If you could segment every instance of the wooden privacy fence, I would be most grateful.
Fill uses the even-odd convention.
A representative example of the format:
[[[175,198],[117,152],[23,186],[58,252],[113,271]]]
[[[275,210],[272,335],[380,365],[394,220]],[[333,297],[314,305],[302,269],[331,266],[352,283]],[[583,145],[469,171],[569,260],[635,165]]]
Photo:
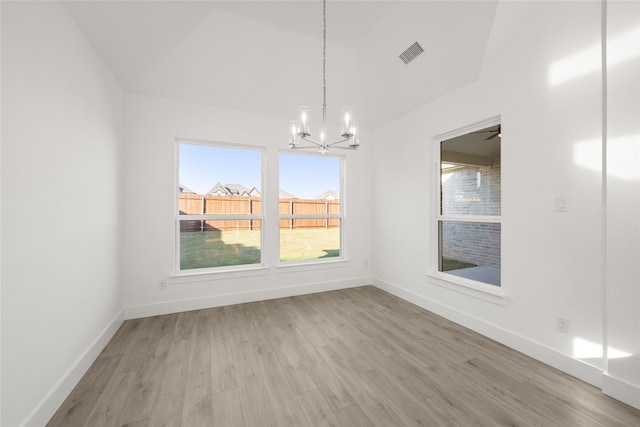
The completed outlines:
[[[340,200],[309,199],[279,199],[279,215],[319,215],[340,214]],[[336,228],[340,226],[340,219],[336,218],[316,218],[292,219],[280,219],[280,229]]]
[[[203,195],[193,194],[179,194],[179,209],[181,215],[235,214],[260,215],[261,209],[261,199],[256,197]],[[279,199],[279,215],[323,215],[340,213],[340,200],[309,199]],[[225,219],[223,220],[188,220],[180,221],[180,231],[218,231],[241,230],[260,230],[262,221],[255,219]],[[298,219],[289,218],[280,220],[280,229],[336,228],[340,226],[340,219],[334,218],[310,218]]]
[[[191,194],[179,194],[179,210],[181,215],[233,214],[260,215],[261,203],[260,198],[252,197],[228,196],[205,195]],[[217,231],[240,230],[259,230],[261,227],[261,221],[252,219],[228,219],[224,220],[192,220],[180,221],[180,231]]]

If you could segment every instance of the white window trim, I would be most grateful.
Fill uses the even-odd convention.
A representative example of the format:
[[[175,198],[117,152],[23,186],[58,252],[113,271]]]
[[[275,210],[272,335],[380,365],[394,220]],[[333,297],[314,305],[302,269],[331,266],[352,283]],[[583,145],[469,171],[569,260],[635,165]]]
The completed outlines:
[[[173,209],[175,218],[174,223],[175,232],[174,257],[174,269],[170,277],[177,278],[197,277],[207,275],[217,275],[221,273],[233,273],[262,272],[266,270],[264,251],[265,229],[266,225],[264,202],[261,207],[259,215],[235,214],[179,215],[179,194],[176,190],[180,184],[179,179],[179,150],[180,144],[198,145],[219,148],[224,148],[255,151],[260,153],[261,193],[264,193],[265,184],[266,154],[264,147],[239,144],[233,144],[207,140],[184,138],[176,138],[174,146],[174,183],[172,190],[174,205]],[[240,220],[257,220],[261,221],[260,236],[260,262],[256,263],[182,270],[180,266],[180,221],[189,220]]]
[[[346,246],[346,188],[345,184],[346,176],[346,156],[342,155],[328,154],[305,153],[299,152],[294,153],[286,150],[279,150],[278,157],[282,154],[321,157],[327,157],[339,159],[340,164],[339,170],[340,172],[340,214],[278,214],[278,224],[285,219],[340,219],[340,256],[336,257],[286,261],[280,261],[280,229],[278,225],[278,242],[277,246],[278,260],[275,266],[278,269],[294,267],[310,267],[315,265],[343,263],[348,261]],[[280,165],[278,160],[278,188],[280,188],[279,175],[280,169]]]
[[[500,287],[456,276],[439,271],[439,235],[438,226],[440,221],[454,221],[496,223],[502,224],[502,216],[452,215],[442,215],[440,211],[441,201],[440,187],[441,183],[441,175],[440,171],[441,155],[440,145],[442,141],[463,135],[495,125],[501,124],[501,116],[497,116],[436,136],[432,137],[432,153],[435,160],[434,167],[434,175],[431,199],[435,202],[431,212],[431,234],[430,239],[431,255],[428,270],[426,274],[429,284],[441,287],[501,305],[506,305],[507,294],[502,283]]]

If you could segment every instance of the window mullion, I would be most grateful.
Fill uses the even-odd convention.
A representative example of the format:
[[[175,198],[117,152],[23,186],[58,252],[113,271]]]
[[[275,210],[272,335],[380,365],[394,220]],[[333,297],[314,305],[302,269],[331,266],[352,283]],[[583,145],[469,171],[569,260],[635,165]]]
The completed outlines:
[[[239,214],[207,214],[205,215],[179,215],[177,219],[181,221],[186,220],[263,220],[263,215]]]
[[[337,219],[341,219],[344,217],[339,214],[281,214],[279,219]]]
[[[472,222],[495,223],[501,223],[501,216],[490,216],[468,215],[438,215],[437,217],[438,221],[453,221]]]

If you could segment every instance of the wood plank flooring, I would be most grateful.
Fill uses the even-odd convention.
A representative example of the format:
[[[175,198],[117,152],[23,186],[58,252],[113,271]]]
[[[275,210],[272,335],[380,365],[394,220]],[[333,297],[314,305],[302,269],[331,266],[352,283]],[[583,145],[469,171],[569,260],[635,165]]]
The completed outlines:
[[[370,286],[126,321],[47,426],[149,426],[246,426],[492,426],[640,426],[640,412],[602,394],[598,389],[378,289]]]

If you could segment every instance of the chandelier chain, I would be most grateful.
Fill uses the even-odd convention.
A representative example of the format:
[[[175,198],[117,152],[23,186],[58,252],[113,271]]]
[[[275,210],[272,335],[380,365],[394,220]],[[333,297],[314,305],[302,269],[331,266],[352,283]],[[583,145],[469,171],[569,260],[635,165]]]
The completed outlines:
[[[326,19],[326,0],[323,0],[323,105],[326,105],[326,34],[327,30]]]

